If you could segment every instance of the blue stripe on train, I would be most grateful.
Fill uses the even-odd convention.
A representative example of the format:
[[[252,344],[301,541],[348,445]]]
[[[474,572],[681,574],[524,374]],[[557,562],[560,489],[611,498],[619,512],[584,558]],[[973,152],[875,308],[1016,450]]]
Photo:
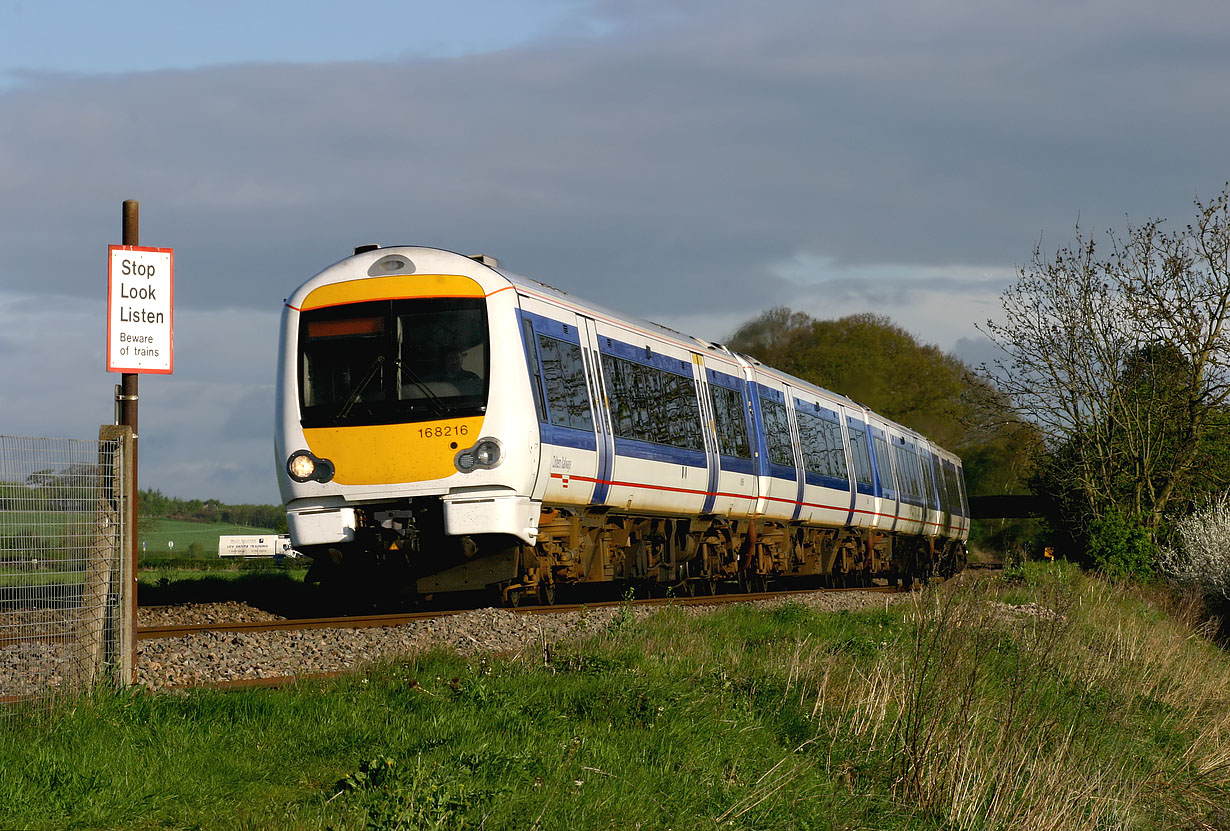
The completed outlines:
[[[545,423],[540,423],[542,441],[546,443],[586,450],[595,451],[597,446],[594,432],[552,425]]]

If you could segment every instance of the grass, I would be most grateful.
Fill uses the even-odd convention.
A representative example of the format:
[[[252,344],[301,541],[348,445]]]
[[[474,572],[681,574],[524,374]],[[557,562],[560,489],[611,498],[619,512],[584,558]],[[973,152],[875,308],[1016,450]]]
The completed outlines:
[[[158,518],[140,517],[138,523],[138,548],[141,558],[172,557],[181,558],[185,557],[214,558],[218,557],[218,537],[224,535],[258,535],[275,536],[279,533],[272,529],[221,523],[210,523]]]
[[[1230,828],[1230,659],[1210,642],[1197,608],[1155,589],[1105,583],[1059,565],[1026,569],[1020,582],[983,576],[953,582],[884,611],[822,614],[801,605],[732,607],[698,618],[673,607],[637,623],[627,614],[584,639],[511,656],[468,659],[437,652],[328,683],[304,683],[280,690],[175,694],[100,693],[51,710],[16,711],[0,741],[0,827],[367,829],[425,828],[622,829],[1075,829]]]

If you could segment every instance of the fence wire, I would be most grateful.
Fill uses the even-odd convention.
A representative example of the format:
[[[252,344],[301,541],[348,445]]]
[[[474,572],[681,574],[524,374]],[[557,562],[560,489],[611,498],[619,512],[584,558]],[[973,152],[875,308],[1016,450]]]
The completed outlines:
[[[19,702],[79,693],[100,684],[121,684],[124,663],[121,596],[123,547],[122,520],[126,516],[121,479],[124,446],[120,441],[17,437],[0,435],[0,702]],[[0,719],[12,708],[0,708]]]

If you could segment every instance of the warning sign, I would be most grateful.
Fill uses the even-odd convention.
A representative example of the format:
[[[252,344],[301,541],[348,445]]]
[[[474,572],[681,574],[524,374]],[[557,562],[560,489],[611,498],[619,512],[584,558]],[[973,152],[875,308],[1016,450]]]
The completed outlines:
[[[173,369],[173,249],[113,245],[109,247],[108,296],[107,370],[112,372],[170,374]]]

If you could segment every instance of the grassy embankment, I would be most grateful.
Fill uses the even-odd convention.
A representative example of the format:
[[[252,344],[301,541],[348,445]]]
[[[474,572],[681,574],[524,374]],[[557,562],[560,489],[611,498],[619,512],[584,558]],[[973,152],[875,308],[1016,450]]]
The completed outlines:
[[[699,618],[673,607],[638,623],[627,614],[583,640],[512,657],[467,660],[433,653],[341,681],[265,691],[106,695],[11,719],[0,743],[0,827],[368,829],[420,828],[1069,829],[1230,828],[1230,657],[1210,643],[1194,609],[1152,589],[1110,585],[1063,566],[1030,568],[1017,584],[990,575],[966,578],[878,612],[822,614],[800,605],[729,607]]]

